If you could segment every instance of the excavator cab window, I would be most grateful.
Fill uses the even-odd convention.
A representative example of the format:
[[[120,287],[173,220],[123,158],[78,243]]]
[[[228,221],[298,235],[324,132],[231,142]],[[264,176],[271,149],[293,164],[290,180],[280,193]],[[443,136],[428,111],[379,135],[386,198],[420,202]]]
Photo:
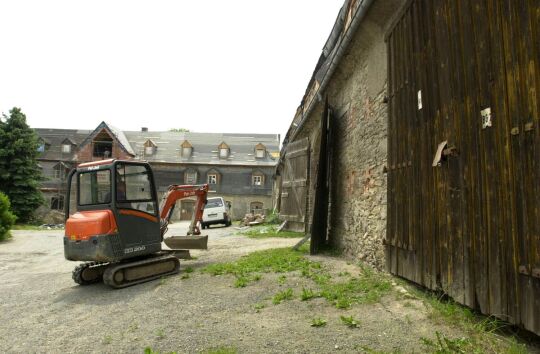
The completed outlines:
[[[157,215],[157,206],[153,196],[153,187],[147,166],[141,165],[117,163],[116,168],[116,203],[118,207],[123,208],[139,210],[153,215]]]
[[[79,193],[78,197],[79,205],[85,205],[106,204],[111,202],[111,175],[110,170],[101,170],[97,171],[93,171],[80,173],[78,177]]]

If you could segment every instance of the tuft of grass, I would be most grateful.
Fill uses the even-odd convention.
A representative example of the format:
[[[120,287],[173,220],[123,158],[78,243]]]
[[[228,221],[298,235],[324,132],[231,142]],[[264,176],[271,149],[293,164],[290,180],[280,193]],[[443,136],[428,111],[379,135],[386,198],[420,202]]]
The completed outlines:
[[[301,300],[304,301],[310,300],[311,299],[315,297],[315,294],[311,289],[307,288],[302,288]]]
[[[105,335],[102,341],[103,344],[108,345],[112,343],[112,339],[113,339],[111,335]]]
[[[436,340],[434,340],[422,337],[421,341],[426,348],[430,351],[434,353],[441,354],[449,354],[458,353],[462,354],[471,353],[481,353],[472,344],[470,339],[464,337],[452,339],[449,338],[437,331],[436,332]]]
[[[234,284],[235,287],[237,288],[241,288],[246,287],[249,281],[248,278],[247,278],[243,276],[238,276]]]
[[[266,305],[262,303],[258,303],[254,305],[255,310],[260,310],[266,307]]]
[[[186,273],[191,273],[195,270],[191,267],[185,267],[187,268],[183,271]]]
[[[166,336],[163,329],[158,329],[156,332],[156,337],[160,340],[165,338]]]
[[[300,238],[304,237],[304,233],[284,230],[277,232],[278,225],[272,225],[264,224],[266,225],[256,226],[250,227],[249,229],[239,232],[240,235],[246,236],[250,238],[257,239],[268,238],[272,237],[283,238]]]
[[[182,280],[187,279],[191,278],[190,277],[190,275],[188,274],[183,274],[181,277]]]
[[[203,354],[237,354],[238,352],[236,348],[222,346],[220,347],[209,349],[203,352]]]
[[[146,347],[144,350],[144,354],[160,354],[160,352],[156,351],[155,351],[150,347]],[[177,352],[168,352],[170,353],[166,353],[169,354],[177,354]]]
[[[281,285],[285,283],[287,278],[285,275],[280,275],[278,278],[277,282]]]
[[[357,328],[358,326],[358,322],[352,317],[354,316],[340,316],[340,318],[343,324],[344,324],[350,328]]]
[[[327,323],[327,321],[326,320],[319,317],[311,320],[311,326],[314,327],[321,327],[326,325]]]
[[[272,299],[272,303],[276,305],[281,303],[282,301],[289,300],[293,299],[294,294],[293,293],[293,289],[290,288],[286,289],[286,290],[278,292]]]

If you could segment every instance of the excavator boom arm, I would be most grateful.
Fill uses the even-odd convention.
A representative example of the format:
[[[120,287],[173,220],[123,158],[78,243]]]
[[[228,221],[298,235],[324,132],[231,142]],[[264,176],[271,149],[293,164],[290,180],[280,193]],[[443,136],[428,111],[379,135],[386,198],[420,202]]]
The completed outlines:
[[[209,188],[208,184],[204,184],[202,185],[170,185],[166,194],[163,196],[160,207],[161,231],[162,238],[167,230],[167,226],[170,220],[176,202],[181,199],[196,196],[197,198],[194,212],[187,235],[200,235],[200,230],[199,226],[202,221],[203,211],[207,201],[207,196]]]

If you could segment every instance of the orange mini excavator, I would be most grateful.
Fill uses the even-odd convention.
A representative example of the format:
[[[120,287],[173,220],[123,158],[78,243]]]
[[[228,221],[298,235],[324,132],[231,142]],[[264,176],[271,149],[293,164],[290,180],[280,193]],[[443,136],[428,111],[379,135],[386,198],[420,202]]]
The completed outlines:
[[[74,261],[86,261],[74,269],[73,278],[76,283],[83,285],[101,281],[115,288],[121,288],[180,272],[179,250],[194,249],[206,249],[208,236],[200,236],[200,225],[207,198],[208,185],[171,185],[163,197],[158,210],[157,197],[152,170],[148,163],[116,160],[111,159],[81,164],[69,174],[65,212],[66,223],[65,227],[64,248],[65,258]],[[198,197],[187,236],[176,236],[164,238],[176,201],[190,197]],[[162,240],[171,249],[162,249]]]

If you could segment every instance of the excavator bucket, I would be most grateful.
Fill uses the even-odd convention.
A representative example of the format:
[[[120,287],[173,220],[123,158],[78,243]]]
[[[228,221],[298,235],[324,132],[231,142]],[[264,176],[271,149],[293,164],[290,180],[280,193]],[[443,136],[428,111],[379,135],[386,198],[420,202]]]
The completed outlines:
[[[174,250],[189,250],[193,249],[206,250],[207,248],[208,236],[174,236],[163,239],[166,246]]]

